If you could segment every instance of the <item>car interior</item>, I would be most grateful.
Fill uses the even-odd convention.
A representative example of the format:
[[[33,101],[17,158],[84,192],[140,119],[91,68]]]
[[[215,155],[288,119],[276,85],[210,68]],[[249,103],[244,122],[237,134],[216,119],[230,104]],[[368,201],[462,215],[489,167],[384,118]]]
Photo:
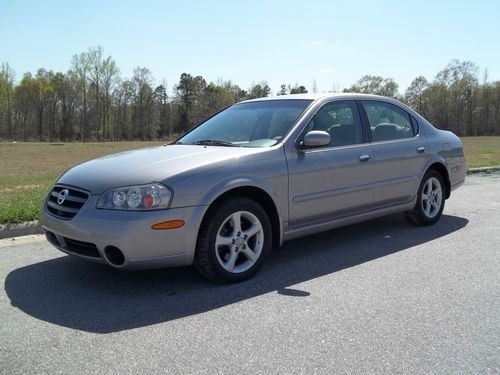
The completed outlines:
[[[347,104],[336,103],[333,105],[327,106],[323,108],[315,115],[310,124],[308,130],[320,130],[328,132],[331,136],[331,141],[330,146],[341,146],[362,143],[363,139],[361,124],[354,114],[353,110]],[[355,119],[358,124],[355,124]]]
[[[373,141],[375,142],[414,137],[414,131],[410,121],[409,115],[401,110],[397,109],[388,108],[386,103],[370,103],[364,105],[369,120]]]

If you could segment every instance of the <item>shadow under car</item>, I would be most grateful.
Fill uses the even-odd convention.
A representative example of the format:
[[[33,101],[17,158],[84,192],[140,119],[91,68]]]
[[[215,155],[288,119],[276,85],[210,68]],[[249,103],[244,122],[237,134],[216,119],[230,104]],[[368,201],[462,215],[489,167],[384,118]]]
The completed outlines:
[[[260,273],[250,280],[236,284],[217,284],[208,282],[190,267],[171,269],[123,272],[104,265],[90,263],[66,256],[30,265],[10,272],[5,281],[5,289],[12,305],[35,318],[62,326],[97,333],[110,333],[164,322],[208,311],[273,291],[295,298],[307,297],[310,292],[289,288],[296,284],[326,275],[410,248],[447,235],[466,226],[469,220],[458,216],[443,215],[438,223],[430,227],[414,227],[407,224],[402,215],[393,215],[287,242],[282,248],[273,250]]]

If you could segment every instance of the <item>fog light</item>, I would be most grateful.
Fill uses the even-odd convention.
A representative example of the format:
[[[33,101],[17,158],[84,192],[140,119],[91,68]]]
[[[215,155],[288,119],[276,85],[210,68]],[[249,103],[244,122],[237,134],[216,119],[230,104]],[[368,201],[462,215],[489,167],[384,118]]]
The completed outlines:
[[[182,227],[186,223],[182,220],[175,220],[171,221],[168,221],[155,224],[150,227],[155,230],[175,229]]]

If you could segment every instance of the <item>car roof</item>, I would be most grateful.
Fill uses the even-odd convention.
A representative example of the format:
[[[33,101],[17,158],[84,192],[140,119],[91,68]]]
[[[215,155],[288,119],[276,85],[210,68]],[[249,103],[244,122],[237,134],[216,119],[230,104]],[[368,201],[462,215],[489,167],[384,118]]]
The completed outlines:
[[[305,94],[293,94],[276,96],[266,97],[248,100],[234,104],[237,105],[245,103],[265,101],[288,100],[310,100],[314,103],[320,104],[327,102],[331,99],[362,100],[376,100],[396,105],[415,116],[420,117],[422,116],[411,108],[396,99],[389,97],[371,94],[353,93],[309,93]]]
[[[349,98],[353,100],[361,97],[368,99],[377,99],[390,100],[390,98],[382,96],[377,95],[354,93],[308,93],[304,94],[294,94],[284,95],[265,97],[247,100],[240,102],[241,103],[255,102],[260,101],[283,100],[310,100],[314,101],[327,99],[334,98],[343,98],[347,99]]]

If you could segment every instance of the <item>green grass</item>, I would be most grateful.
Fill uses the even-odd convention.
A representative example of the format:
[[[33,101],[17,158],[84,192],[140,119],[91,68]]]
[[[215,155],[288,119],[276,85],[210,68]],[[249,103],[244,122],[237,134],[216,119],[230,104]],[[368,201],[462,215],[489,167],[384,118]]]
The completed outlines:
[[[117,142],[115,143],[68,143],[64,144],[34,143],[0,143],[0,224],[37,220],[41,203],[59,175],[74,164],[101,156],[107,155],[122,151],[159,145],[163,142]]]
[[[40,204],[58,175],[30,175],[26,176],[0,177],[0,224],[7,223],[14,223],[32,220],[37,220]]]
[[[122,151],[158,145],[163,142],[116,142],[114,143],[67,143],[63,144],[35,143],[0,143],[0,224],[37,220],[42,200],[47,194],[58,175],[74,164],[97,157]],[[465,153],[469,168],[500,165],[500,137],[463,137]]]
[[[466,158],[468,164],[468,168],[500,166],[500,137],[464,137],[462,139],[464,143],[464,150]]]

